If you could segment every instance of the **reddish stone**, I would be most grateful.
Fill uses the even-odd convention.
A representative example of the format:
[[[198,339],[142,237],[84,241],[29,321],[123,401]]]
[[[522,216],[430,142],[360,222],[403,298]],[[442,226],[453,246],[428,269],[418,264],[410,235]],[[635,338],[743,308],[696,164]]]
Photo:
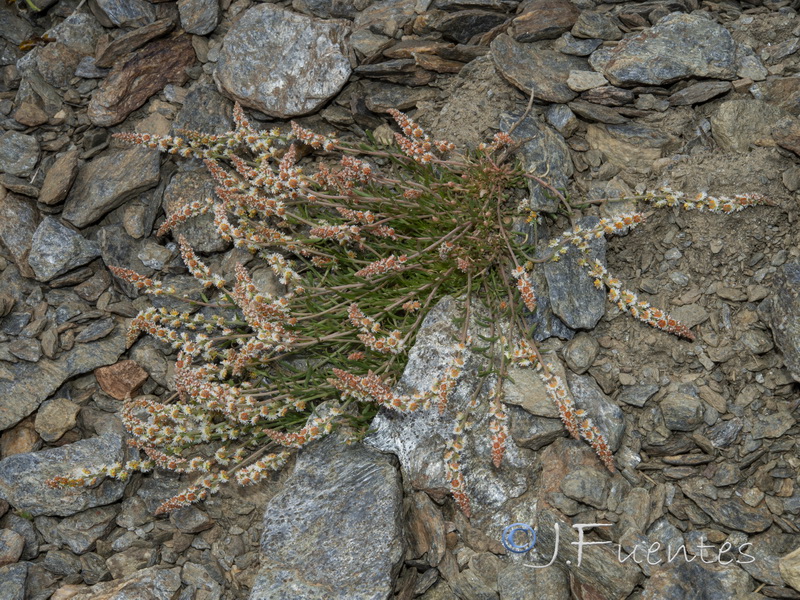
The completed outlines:
[[[102,390],[107,394],[118,400],[123,400],[128,397],[133,395],[142,386],[149,376],[147,372],[143,369],[135,362],[131,360],[123,360],[113,365],[98,368],[94,372],[96,378]]]

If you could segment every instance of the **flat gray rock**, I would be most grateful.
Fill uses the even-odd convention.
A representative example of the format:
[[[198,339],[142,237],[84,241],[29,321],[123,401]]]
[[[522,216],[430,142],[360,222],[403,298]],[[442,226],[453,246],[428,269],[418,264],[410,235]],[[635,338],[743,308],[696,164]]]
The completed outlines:
[[[186,32],[197,35],[206,35],[214,31],[220,20],[220,10],[218,0],[179,0],[177,4],[180,16],[181,24]]]
[[[34,234],[38,225],[39,214],[34,202],[19,196],[7,192],[0,188],[0,240],[5,245],[14,261],[19,267],[23,275],[30,276],[32,273],[27,263],[27,258],[30,250]]]
[[[519,43],[506,34],[501,34],[490,43],[491,54],[499,71],[507,80],[527,94],[532,94],[537,102],[565,103],[574,99],[577,94],[566,85],[571,71],[575,70],[580,71],[589,70],[585,59],[567,55],[541,46],[548,43]]]
[[[391,597],[395,578],[403,560],[402,491],[399,473],[387,456],[361,445],[346,446],[338,437],[328,437],[299,454],[294,471],[280,492],[270,500],[266,508],[261,546],[261,568],[254,582],[250,600],[287,600],[301,598],[308,600],[370,600]]]
[[[736,45],[729,32],[715,21],[693,14],[672,13],[663,18],[654,26],[622,41],[611,50],[603,49],[596,51],[604,53],[603,59],[596,66],[614,85],[637,84],[664,85],[689,77],[703,77],[732,80],[736,78]]]
[[[248,9],[226,35],[214,75],[217,84],[223,93],[245,105],[259,110],[269,115],[284,118],[306,114],[317,109],[343,87],[351,72],[345,40],[350,31],[345,21],[323,21],[296,14],[268,4],[261,4]]]
[[[26,178],[31,175],[38,161],[40,153],[39,145],[35,137],[15,131],[6,131],[0,138],[0,171],[10,175]]]
[[[57,448],[11,456],[0,461],[0,496],[16,509],[34,515],[68,516],[90,508],[109,504],[121,499],[126,483],[107,479],[94,488],[51,488],[44,483],[53,477],[68,475],[71,469],[77,470],[84,467],[91,469],[124,459],[125,447],[120,436],[109,435],[83,440]]]
[[[774,284],[774,290],[771,302],[771,311],[769,324],[775,339],[775,343],[782,354],[787,368],[794,379],[800,383],[800,262],[785,263],[777,272]]]
[[[96,0],[96,4],[103,16],[112,24],[118,27],[132,27],[146,25],[152,23],[156,20],[156,11],[154,6],[145,0]]]
[[[139,147],[135,147],[96,158],[81,168],[64,205],[62,217],[77,227],[84,227],[98,220],[103,216],[137,194],[155,186],[159,180],[160,157],[158,151]]]
[[[25,600],[26,582],[29,562],[20,562],[18,563],[0,567],[0,598],[7,600]]]
[[[40,224],[33,236],[31,249],[28,261],[36,276],[37,280],[45,282],[87,263],[101,254],[97,243],[86,239],[76,231],[65,226],[56,219],[48,215]]]
[[[41,403],[57,390],[63,382],[77,375],[92,371],[96,368],[115,363],[125,349],[125,327],[118,326],[113,334],[97,342],[76,345],[74,349],[61,355],[55,360],[41,359],[37,364],[22,362],[7,366],[14,376],[14,380],[0,379],[0,430],[4,430],[14,425],[35,411]]]
[[[604,291],[596,288],[586,272],[586,268],[578,265],[578,260],[585,255],[573,246],[568,246],[568,252],[557,262],[547,262],[542,265],[547,282],[552,311],[571,329],[592,329],[602,317],[605,312],[606,295]],[[606,239],[602,237],[593,240],[590,244],[589,261],[598,260],[605,265]],[[597,217],[586,217],[578,221],[578,225],[589,228],[597,223]]]

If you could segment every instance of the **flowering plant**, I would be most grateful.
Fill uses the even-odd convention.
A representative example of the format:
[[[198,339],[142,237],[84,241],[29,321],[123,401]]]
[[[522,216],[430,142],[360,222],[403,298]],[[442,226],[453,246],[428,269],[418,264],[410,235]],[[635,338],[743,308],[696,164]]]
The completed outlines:
[[[616,469],[608,443],[589,415],[574,406],[568,388],[539,354],[525,315],[537,309],[531,274],[538,264],[560,260],[571,246],[581,251],[580,266],[620,309],[643,322],[683,338],[694,339],[690,329],[638,297],[589,255],[589,242],[603,236],[625,234],[645,219],[641,212],[600,219],[594,227],[573,227],[536,254],[522,231],[526,225],[557,215],[536,215],[525,194],[531,181],[559,197],[562,212],[571,213],[572,206],[557,190],[513,160],[514,141],[504,132],[468,155],[456,155],[451,143],[433,140],[404,113],[389,111],[401,130],[393,147],[349,144],[293,125],[290,133],[255,130],[238,104],[234,109],[235,130],[222,135],[182,132],[183,137],[118,134],[121,139],[185,157],[202,158],[216,182],[216,197],[190,203],[168,217],[157,233],[162,236],[191,217],[213,212],[218,235],[267,263],[280,283],[282,293],[270,293],[258,288],[245,266],[237,265],[233,282],[214,274],[181,236],[181,255],[190,273],[210,291],[204,302],[194,302],[197,312],[147,308],[132,321],[129,344],[143,331],[170,344],[178,352],[175,378],[176,394],[163,402],[144,395],[126,402],[122,415],[133,445],[147,458],[51,481],[53,485],[94,485],[105,475],[125,480],[131,473],[160,467],[195,476],[193,485],[158,508],[162,513],[202,500],[229,480],[249,486],[285,464],[291,452],[339,427],[351,441],[363,436],[378,407],[404,412],[447,409],[447,398],[461,374],[466,350],[480,352],[491,366],[479,374],[488,391],[493,463],[500,467],[509,432],[501,391],[511,365],[537,369],[570,435],[587,441],[610,470]],[[400,395],[393,388],[403,370],[404,357],[429,309],[445,296],[457,297],[462,307],[461,334],[454,340],[455,359],[430,389]],[[465,410],[454,415],[453,435],[443,455],[453,497],[466,514],[470,512],[459,455],[470,413],[481,409],[477,393]],[[657,205],[729,213],[765,200],[752,194],[720,199],[702,194],[689,198],[667,189],[640,197]],[[111,267],[113,274],[151,295],[176,295],[175,289],[126,269]],[[468,323],[479,307],[495,326],[479,341],[468,336]],[[307,152],[340,157],[338,167],[320,160],[307,175],[311,161],[300,159]]]

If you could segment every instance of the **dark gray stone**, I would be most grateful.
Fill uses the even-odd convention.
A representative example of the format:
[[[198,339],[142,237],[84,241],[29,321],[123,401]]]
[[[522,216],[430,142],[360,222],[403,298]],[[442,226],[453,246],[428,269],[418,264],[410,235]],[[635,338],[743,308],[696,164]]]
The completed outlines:
[[[169,215],[191,202],[196,201],[203,202],[214,194],[215,182],[203,167],[196,170],[182,170],[174,174],[166,188],[163,201],[165,214]],[[192,218],[172,229],[173,238],[183,235],[191,248],[200,253],[219,252],[227,250],[231,244],[220,237],[214,222],[214,217],[213,213]]]
[[[261,567],[253,585],[250,600],[275,600],[301,597],[311,600],[364,600],[390,596],[403,558],[402,495],[399,474],[388,457],[363,446],[345,446],[338,438],[328,437],[299,454],[294,471],[280,492],[270,500],[266,508],[261,546]]]
[[[33,236],[31,248],[28,261],[36,276],[37,280],[45,282],[64,274],[73,269],[89,262],[101,254],[96,242],[88,241],[76,231],[65,226],[56,219],[49,216],[43,219]]]
[[[674,106],[687,106],[702,103],[728,92],[733,88],[729,81],[706,81],[691,85],[673,94],[669,98],[669,103]]]
[[[724,566],[716,564],[705,564],[696,558],[693,562],[677,561],[658,568],[646,582],[641,597],[644,600],[728,600],[739,596],[751,588],[750,578],[741,568],[734,564]]]
[[[233,103],[218,92],[214,84],[205,79],[193,84],[184,100],[182,108],[177,114],[173,123],[173,130],[179,136],[181,130],[189,130],[212,134],[223,134],[233,129],[233,121],[232,117]]]
[[[568,55],[577,56],[589,56],[599,47],[603,40],[598,39],[577,39],[571,33],[567,32],[558,39],[555,44],[554,49]]]
[[[62,217],[77,227],[84,227],[98,220],[107,213],[120,206],[127,200],[141,192],[157,185],[159,178],[160,157],[158,151],[140,147],[135,147],[128,150],[122,150],[94,159],[81,168],[65,202]]]
[[[571,31],[572,35],[577,38],[608,40],[620,40],[622,37],[622,32],[617,25],[614,18],[607,13],[603,13],[590,11],[582,11]]]
[[[675,13],[663,18],[653,27],[623,41],[604,55],[604,64],[598,68],[614,85],[636,84],[659,85],[667,84],[689,77],[704,77],[733,80],[736,76],[736,47],[730,33],[722,26],[704,16]]]
[[[22,275],[29,276],[34,275],[27,261],[34,234],[38,225],[39,214],[33,202],[0,189],[0,240],[10,252],[12,258],[19,268]]]
[[[152,23],[156,20],[156,11],[154,6],[145,0],[93,0],[103,16],[107,19],[109,23],[119,27],[133,27],[145,25]]]
[[[24,562],[0,567],[0,598],[7,600],[24,600],[25,598],[27,576],[29,563]]]
[[[39,159],[40,153],[39,144],[35,137],[14,131],[6,131],[0,138],[0,171],[14,176],[29,177],[33,172]]]
[[[27,512],[34,516],[43,515],[68,516],[92,507],[110,504],[121,499],[126,483],[107,479],[94,488],[51,488],[44,483],[53,477],[68,475],[72,469],[78,470],[84,467],[91,469],[123,460],[125,449],[122,439],[118,436],[102,436],[68,444],[58,448],[23,454],[13,455],[0,461],[0,497],[19,510]]]
[[[800,262],[789,262],[779,268],[774,280],[769,323],[777,346],[782,354],[787,368],[795,380],[800,382]]]
[[[517,152],[527,171],[533,175],[543,176],[547,183],[560,190],[566,189],[574,169],[569,150],[562,136],[553,130],[537,116],[529,115],[517,125],[513,135],[518,139],[526,141]],[[531,208],[538,211],[556,211],[559,204],[559,199],[536,182],[530,181],[529,186]],[[507,132],[521,118],[522,112],[513,114],[501,114],[500,119],[500,128]]]
[[[588,375],[576,375],[567,371],[567,381],[575,402],[576,407],[585,410],[600,430],[606,437],[608,444],[612,451],[616,451],[620,446],[625,429],[624,415],[621,409],[609,400],[592,377]]]
[[[604,291],[596,288],[586,273],[586,269],[578,264],[578,260],[588,255],[570,245],[567,252],[556,262],[544,262],[543,269],[547,282],[552,311],[571,329],[592,329],[604,314],[606,297]],[[588,261],[599,260],[603,265],[605,261],[606,240],[602,237],[592,241],[589,246]],[[586,217],[578,221],[578,225],[585,227],[593,227],[598,221],[597,217]]]
[[[206,35],[212,32],[218,25],[220,18],[220,11],[218,0],[180,0],[177,2],[182,27],[188,33],[199,35]]]
[[[576,57],[568,56],[541,46],[542,43],[520,44],[504,33],[494,39],[490,46],[492,56],[501,74],[513,84],[527,94],[533,94],[535,101],[542,102],[565,103],[574,99],[577,94],[565,84],[571,70],[588,70],[586,60]]]
[[[703,419],[704,409],[702,401],[697,397],[677,392],[673,392],[668,394],[661,400],[660,405],[665,424],[671,431],[692,431],[698,427],[703,423]]]
[[[623,386],[621,391],[617,399],[620,401],[633,406],[641,407],[659,390],[659,386],[654,384],[635,384],[637,385]]]
[[[350,31],[344,22],[315,20],[268,4],[261,4],[247,10],[225,36],[214,78],[223,93],[247,106],[257,109],[269,115],[283,118],[305,114],[317,109],[344,86],[351,72],[345,40]]]

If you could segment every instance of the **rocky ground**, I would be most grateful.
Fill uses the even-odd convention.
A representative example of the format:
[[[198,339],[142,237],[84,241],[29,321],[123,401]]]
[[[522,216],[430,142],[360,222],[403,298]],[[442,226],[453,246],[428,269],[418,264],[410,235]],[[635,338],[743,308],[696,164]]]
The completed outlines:
[[[182,599],[567,599],[800,598],[800,456],[798,419],[800,368],[800,164],[800,3],[781,0],[652,0],[644,2],[577,0],[298,0],[259,4],[246,0],[34,0],[40,13],[24,3],[0,5],[0,569],[1,599]],[[120,144],[109,137],[120,130],[166,134],[181,127],[219,133],[230,129],[233,98],[267,128],[295,118],[320,131],[386,130],[388,107],[408,111],[435,134],[469,148],[519,118],[532,92],[535,108],[518,129],[524,162],[579,200],[626,197],[667,182],[675,189],[713,194],[762,193],[773,203],[730,216],[655,210],[633,234],[598,244],[610,270],[643,296],[681,318],[698,334],[695,343],[682,341],[629,319],[570,276],[568,260],[541,274],[538,336],[563,372],[576,399],[609,435],[621,473],[611,476],[585,445],[568,439],[538,380],[520,371],[506,390],[513,442],[503,468],[490,467],[488,439],[476,426],[464,462],[474,516],[465,519],[447,494],[440,457],[447,419],[380,415],[365,446],[344,446],[331,437],[302,452],[292,467],[258,488],[228,489],[204,504],[157,518],[152,511],[183,484],[169,472],[69,491],[48,489],[42,482],[75,467],[122,459],[127,450],[118,411],[125,394],[169,394],[174,354],[150,338],[125,349],[126,323],[151,301],[112,278],[106,265],[124,266],[192,292],[195,283],[182,267],[174,241],[153,235],[166,211],[211,193],[211,181],[199,165]],[[412,351],[402,386],[428,385],[444,362],[453,303],[438,305]],[[180,230],[222,272],[249,257],[223,243],[202,218]],[[500,544],[503,527],[520,522],[536,527],[536,550],[512,555]],[[586,547],[578,565],[575,523],[605,523],[586,538],[614,544]],[[472,357],[453,406],[467,399],[480,361]],[[703,558],[666,560],[665,548],[683,545]],[[552,201],[534,189],[531,201],[545,210]],[[542,570],[556,549],[555,526],[561,534],[557,560]],[[581,216],[599,213],[592,203]]]

